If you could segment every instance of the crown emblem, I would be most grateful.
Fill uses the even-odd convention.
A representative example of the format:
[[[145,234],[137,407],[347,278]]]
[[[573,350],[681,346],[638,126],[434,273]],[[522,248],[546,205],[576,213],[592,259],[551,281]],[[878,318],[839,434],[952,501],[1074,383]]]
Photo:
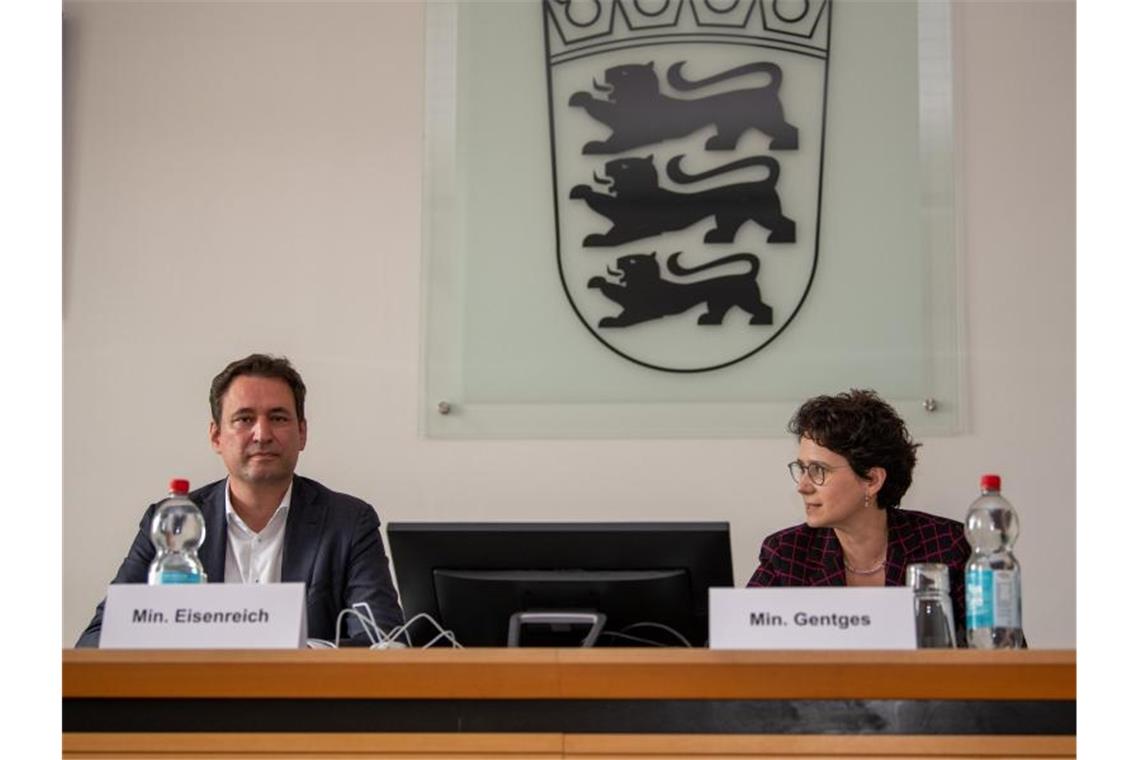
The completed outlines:
[[[627,48],[676,42],[727,42],[780,49],[826,59],[829,33],[824,11],[830,0],[544,0],[545,13],[548,17],[548,50],[552,64]]]

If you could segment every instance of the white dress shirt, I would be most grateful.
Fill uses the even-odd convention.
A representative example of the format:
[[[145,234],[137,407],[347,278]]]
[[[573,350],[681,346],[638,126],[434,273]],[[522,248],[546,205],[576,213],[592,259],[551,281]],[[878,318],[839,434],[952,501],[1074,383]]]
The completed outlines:
[[[286,521],[291,499],[292,483],[286,491],[280,504],[264,528],[259,532],[253,532],[233,509],[228,481],[225,490],[225,510],[227,522],[227,536],[224,583],[277,583],[281,581],[281,567]]]

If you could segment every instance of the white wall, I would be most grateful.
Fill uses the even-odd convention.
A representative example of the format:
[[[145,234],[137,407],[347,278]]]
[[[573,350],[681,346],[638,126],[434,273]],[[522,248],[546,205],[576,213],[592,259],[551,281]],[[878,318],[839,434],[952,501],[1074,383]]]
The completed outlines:
[[[464,519],[720,519],[732,521],[736,582],[746,581],[763,535],[801,520],[799,502],[783,467],[796,448],[790,439],[452,442],[418,438],[423,9],[414,3],[178,3],[66,2],[65,6],[64,459],[64,645],[72,644],[128,547],[144,505],[163,495],[168,477],[187,476],[198,486],[224,473],[206,440],[208,382],[227,361],[256,349],[289,355],[309,384],[309,442],[300,471],[374,503],[384,521]],[[961,144],[968,434],[924,440],[915,485],[903,505],[960,517],[974,496],[978,473],[998,470],[1021,516],[1026,626],[1034,646],[1075,646],[1075,14],[1072,2],[978,2],[956,7]]]

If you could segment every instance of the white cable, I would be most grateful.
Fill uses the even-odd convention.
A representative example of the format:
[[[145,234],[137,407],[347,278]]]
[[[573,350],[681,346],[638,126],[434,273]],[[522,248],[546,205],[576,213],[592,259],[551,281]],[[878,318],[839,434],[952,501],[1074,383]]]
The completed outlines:
[[[653,640],[613,631],[603,631],[600,635],[624,639],[643,644],[659,647],[665,647],[668,645]]]
[[[357,602],[350,608],[345,608],[338,615],[336,623],[336,636],[333,642],[320,639],[310,639],[306,642],[309,648],[340,648],[341,632],[341,624],[345,614],[356,616],[369,640],[371,649],[403,648],[412,645],[409,629],[415,623],[421,620],[429,621],[438,633],[422,647],[429,648],[442,639],[450,642],[453,648],[464,648],[456,639],[453,632],[445,629],[427,613],[419,613],[411,619],[385,633],[376,622],[369,605],[365,602]],[[663,624],[645,621],[627,625],[619,631],[602,631],[604,635],[659,647],[669,646],[663,642],[632,635],[625,632],[641,627],[657,628],[672,634],[686,647],[692,647],[691,643],[675,629]],[[397,640],[402,636],[407,643]],[[363,612],[356,608],[363,608]]]
[[[384,649],[409,647],[413,644],[408,630],[412,624],[422,619],[431,623],[439,633],[423,647],[428,648],[442,639],[449,641],[453,648],[461,648],[452,631],[443,629],[428,613],[420,613],[403,624],[392,629],[386,633],[376,622],[369,605],[365,602],[357,602],[350,608],[345,608],[338,615],[336,622],[336,634],[333,642],[317,639],[308,639],[309,648],[340,648],[341,634],[341,623],[345,615],[353,615],[358,619],[370,642],[370,649]],[[398,640],[401,635],[407,643]],[[364,608],[364,613],[356,608]]]
[[[345,608],[339,613],[336,621],[335,642],[335,646],[339,649],[341,636],[341,621],[347,613],[356,616],[359,620],[363,629],[368,637],[373,646],[378,642],[379,637],[373,630],[374,628],[378,631],[376,624],[357,610],[353,608]]]
[[[422,619],[431,623],[438,632],[438,634],[422,647],[426,648],[431,646],[442,638],[447,640],[452,644],[453,648],[463,648],[456,639],[452,631],[443,629],[438,622],[427,613],[419,613],[402,625],[389,632],[386,640],[391,641],[402,634],[410,647],[411,641],[408,631],[412,624]]]
[[[429,641],[423,648],[429,648],[442,638],[451,642],[453,648],[463,648],[454,637],[453,633],[451,631],[441,630],[442,631]]]
[[[647,627],[658,628],[670,633],[683,643],[684,647],[692,647],[691,643],[680,633],[674,629],[666,625],[654,622],[640,622],[628,625],[621,629],[622,632],[628,631],[635,628],[642,627]]]
[[[326,640],[313,638],[308,638],[306,642],[307,647],[311,649],[337,648],[334,642]]]
[[[362,607],[373,627],[373,629],[378,631],[380,630],[369,604],[363,601],[352,604],[352,608],[355,609]]]

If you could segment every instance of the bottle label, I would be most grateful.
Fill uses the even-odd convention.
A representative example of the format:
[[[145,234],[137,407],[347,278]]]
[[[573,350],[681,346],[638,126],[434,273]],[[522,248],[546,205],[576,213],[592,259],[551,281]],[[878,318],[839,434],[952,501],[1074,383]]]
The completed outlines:
[[[990,628],[994,627],[994,596],[993,571],[987,568],[969,568],[966,573],[966,586],[965,590],[966,604],[966,624],[968,629]]]
[[[1000,570],[986,569],[969,569],[966,574],[966,616],[968,629],[989,628],[1021,628],[1021,611],[1019,573],[1018,569]]]
[[[1021,620],[1019,570],[998,570],[992,572],[993,628],[1021,628]]]
[[[167,570],[159,573],[158,580],[158,584],[195,584],[202,583],[204,579],[202,575],[194,572],[176,571]]]

